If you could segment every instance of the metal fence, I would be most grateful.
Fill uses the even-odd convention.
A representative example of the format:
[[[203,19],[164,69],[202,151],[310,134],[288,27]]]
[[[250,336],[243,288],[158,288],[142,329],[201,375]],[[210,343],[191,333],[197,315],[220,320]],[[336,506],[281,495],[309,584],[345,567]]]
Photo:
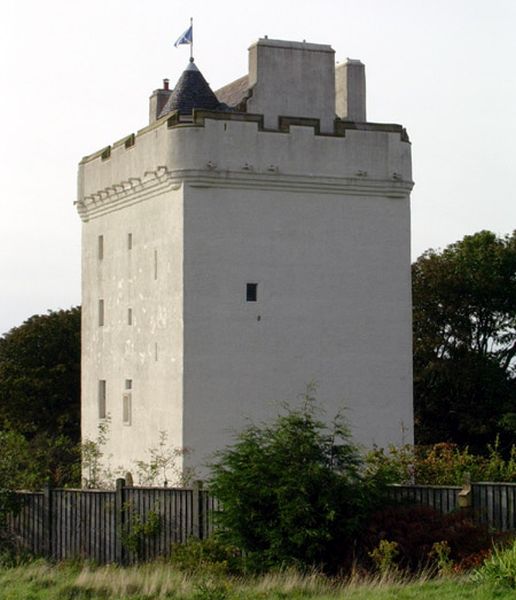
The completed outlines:
[[[118,480],[115,491],[55,489],[47,488],[42,492],[19,492],[20,511],[8,517],[8,527],[15,536],[20,546],[35,554],[56,560],[80,558],[102,563],[116,562],[122,564],[148,560],[161,556],[168,556],[174,543],[184,543],[190,537],[205,539],[214,530],[213,515],[217,503],[199,483],[190,489],[128,487],[123,480]],[[498,483],[472,483],[470,493],[472,513],[477,522],[488,524],[491,528],[501,531],[516,530],[516,484]],[[389,489],[389,498],[392,503],[404,502],[431,506],[443,513],[448,513],[459,509],[459,493],[464,488],[453,486],[391,485]]]

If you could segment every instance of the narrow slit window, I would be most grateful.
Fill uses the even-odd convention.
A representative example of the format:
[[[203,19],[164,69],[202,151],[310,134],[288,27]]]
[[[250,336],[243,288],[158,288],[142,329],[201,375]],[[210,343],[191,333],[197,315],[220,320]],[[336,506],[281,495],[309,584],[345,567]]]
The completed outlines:
[[[104,314],[104,301],[103,299],[99,299],[98,304],[98,325],[100,326],[104,326],[105,315]]]
[[[157,250],[154,250],[154,279],[157,280],[158,276],[158,254]]]
[[[246,301],[249,302],[257,302],[257,294],[258,284],[256,283],[247,283],[246,286]]]
[[[132,233],[128,233],[127,242],[128,251],[129,250],[133,249],[132,248],[133,241],[132,237]]]
[[[154,353],[154,357],[155,361],[158,361],[158,344],[159,343],[155,342]]]
[[[98,238],[98,259],[101,260],[104,258],[104,239],[103,235],[99,235]]]
[[[127,319],[128,325],[132,325],[133,324],[132,313],[132,308],[128,308]]]
[[[130,392],[123,393],[123,403],[122,410],[123,424],[127,425],[131,425],[131,408],[132,396]]]
[[[98,415],[99,419],[106,419],[106,380],[98,380]]]

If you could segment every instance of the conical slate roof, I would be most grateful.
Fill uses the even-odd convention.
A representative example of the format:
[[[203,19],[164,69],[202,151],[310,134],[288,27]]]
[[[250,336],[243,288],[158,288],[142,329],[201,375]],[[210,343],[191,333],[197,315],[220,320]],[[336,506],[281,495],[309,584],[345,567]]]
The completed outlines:
[[[160,118],[173,111],[177,110],[184,114],[191,114],[194,108],[199,109],[199,108],[211,110],[217,109],[220,103],[201,73],[192,60],[182,74],[167,102],[160,113]]]

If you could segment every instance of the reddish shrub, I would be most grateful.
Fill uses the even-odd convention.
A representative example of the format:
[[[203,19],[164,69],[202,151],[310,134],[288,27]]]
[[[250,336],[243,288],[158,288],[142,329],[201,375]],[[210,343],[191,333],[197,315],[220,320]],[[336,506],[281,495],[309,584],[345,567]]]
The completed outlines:
[[[446,541],[450,547],[451,551],[450,557],[454,562],[459,563],[471,556],[491,548],[492,540],[487,527],[475,524],[470,515],[464,512],[456,512],[444,515],[430,507],[418,505],[388,507],[372,515],[369,525],[364,537],[364,549],[367,553],[379,545],[380,540],[384,539],[397,542],[399,551],[399,558],[398,562],[401,567],[416,570],[430,562],[429,554],[434,543]]]
[[[454,565],[453,570],[456,573],[461,573],[469,571],[478,568],[483,564],[484,560],[490,556],[492,550],[485,549],[472,554],[462,559]]]

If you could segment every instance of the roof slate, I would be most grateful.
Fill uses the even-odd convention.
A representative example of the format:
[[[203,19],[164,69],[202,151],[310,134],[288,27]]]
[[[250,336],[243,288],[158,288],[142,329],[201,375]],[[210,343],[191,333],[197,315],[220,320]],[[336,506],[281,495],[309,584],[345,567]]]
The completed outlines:
[[[220,102],[225,104],[230,107],[235,107],[239,106],[248,94],[248,76],[244,75],[238,79],[224,86],[215,92],[217,97]]]
[[[192,61],[182,74],[177,83],[172,93],[160,114],[160,118],[173,111],[178,111],[183,114],[191,114],[194,108],[199,109],[215,110],[219,107],[220,103],[201,73]]]

